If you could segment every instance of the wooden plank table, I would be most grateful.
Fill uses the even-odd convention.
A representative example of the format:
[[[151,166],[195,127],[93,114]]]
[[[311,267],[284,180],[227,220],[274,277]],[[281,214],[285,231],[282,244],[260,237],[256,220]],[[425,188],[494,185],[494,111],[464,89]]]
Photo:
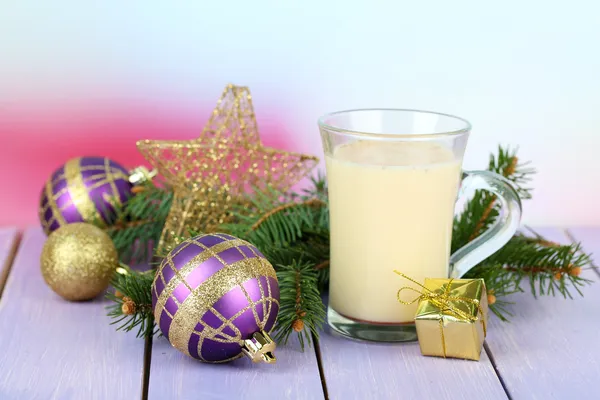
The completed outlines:
[[[41,275],[39,261],[45,236],[39,228],[33,228],[25,232],[18,252],[10,271],[0,303],[0,400],[41,399],[136,399],[141,397],[144,368],[144,342],[133,335],[118,334],[108,322],[105,307],[107,303],[102,297],[90,302],[65,302],[46,286]]]
[[[296,341],[277,349],[278,362],[275,366],[255,365],[244,359],[225,365],[203,364],[185,357],[170,346],[165,338],[155,338],[147,343],[131,334],[117,333],[107,322],[104,299],[81,303],[67,303],[54,294],[44,283],[39,270],[39,258],[45,237],[39,229],[33,228],[25,231],[15,256],[19,236],[16,229],[0,229],[0,400],[55,399],[243,399],[507,399],[596,399],[600,374],[600,327],[596,319],[600,314],[600,287],[596,284],[584,288],[584,296],[571,300],[549,297],[534,298],[528,293],[514,294],[510,300],[517,302],[510,309],[514,314],[510,323],[505,323],[492,316],[484,353],[480,362],[426,357],[420,355],[417,342],[399,345],[366,343],[348,340],[332,334],[328,329],[322,333],[320,342],[302,353]],[[538,230],[549,238],[560,242],[581,241],[586,251],[600,254],[600,228],[552,229]],[[582,275],[594,281],[600,280],[600,272],[590,267]]]
[[[493,355],[498,371],[508,392],[514,399],[600,399],[598,381],[600,377],[600,326],[597,319],[600,314],[600,288],[597,283],[599,277],[592,269],[587,269],[582,272],[583,277],[596,281],[594,285],[583,288],[584,298],[575,293],[573,300],[566,300],[561,297],[541,297],[536,300],[527,292],[513,295],[509,300],[515,303],[508,309],[514,314],[510,323],[504,323],[495,318],[490,321],[490,332],[486,341],[488,350]],[[583,243],[585,250],[600,254],[600,242],[589,235],[579,234],[580,230],[573,229],[573,234]],[[563,231],[546,229],[537,231],[549,239],[559,242],[567,243],[569,239]],[[600,234],[600,228],[593,231]]]

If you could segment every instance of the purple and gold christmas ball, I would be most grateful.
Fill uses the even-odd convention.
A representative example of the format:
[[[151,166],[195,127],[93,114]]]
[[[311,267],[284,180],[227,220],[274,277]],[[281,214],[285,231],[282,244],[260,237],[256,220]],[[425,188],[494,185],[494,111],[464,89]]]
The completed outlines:
[[[272,330],[279,310],[279,289],[275,271],[270,263],[256,247],[245,241],[226,234],[205,234],[188,239],[181,243],[166,256],[157,271],[152,288],[152,297],[155,319],[164,335],[175,348],[196,359],[206,362],[226,362],[242,356],[243,341],[252,337],[255,332]]]
[[[116,211],[124,205],[131,195],[132,185],[129,181],[129,173],[125,168],[110,159],[102,157],[79,157],[70,160],[54,172],[43,188],[40,203],[39,216],[44,231],[48,234],[64,225],[77,222],[85,222],[94,224],[101,227],[112,224],[116,217]]]

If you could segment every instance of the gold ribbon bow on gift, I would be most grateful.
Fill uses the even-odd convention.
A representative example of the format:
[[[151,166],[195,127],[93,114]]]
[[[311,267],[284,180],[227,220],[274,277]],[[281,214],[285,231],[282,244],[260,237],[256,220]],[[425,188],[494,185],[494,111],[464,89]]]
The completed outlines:
[[[447,284],[445,284],[442,291],[433,291],[413,279],[398,271],[394,270],[395,273],[417,285],[424,289],[424,291],[420,291],[412,287],[403,287],[398,290],[397,294],[397,298],[400,303],[406,305],[410,305],[424,300],[428,301],[439,310],[439,320],[440,333],[444,359],[446,356],[446,343],[444,333],[444,323],[443,319],[444,315],[451,316],[457,320],[463,322],[475,322],[481,319],[483,331],[485,337],[487,334],[485,319],[470,314],[458,308],[455,304],[459,303],[476,306],[481,316],[485,315],[478,299],[474,299],[460,296],[451,296],[451,286],[453,279],[449,279]],[[406,290],[410,290],[417,293],[417,297],[410,301],[405,301],[400,298],[401,293]]]

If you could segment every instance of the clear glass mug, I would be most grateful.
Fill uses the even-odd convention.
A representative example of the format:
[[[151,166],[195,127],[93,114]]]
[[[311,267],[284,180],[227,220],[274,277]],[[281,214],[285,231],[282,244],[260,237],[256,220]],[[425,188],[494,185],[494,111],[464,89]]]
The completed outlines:
[[[354,338],[379,341],[405,341],[417,339],[413,319],[417,307],[399,304],[396,297],[399,287],[408,285],[392,272],[398,270],[418,281],[428,278],[461,277],[470,269],[502,247],[514,234],[520,225],[521,203],[515,190],[503,176],[485,171],[462,171],[462,161],[471,127],[469,122],[459,117],[427,111],[392,109],[364,109],[331,113],[320,118],[319,125],[325,154],[329,196],[330,230],[330,274],[328,323],[337,332]],[[486,190],[495,194],[501,206],[500,215],[495,224],[471,242],[451,255],[450,248],[456,199],[478,189]]]

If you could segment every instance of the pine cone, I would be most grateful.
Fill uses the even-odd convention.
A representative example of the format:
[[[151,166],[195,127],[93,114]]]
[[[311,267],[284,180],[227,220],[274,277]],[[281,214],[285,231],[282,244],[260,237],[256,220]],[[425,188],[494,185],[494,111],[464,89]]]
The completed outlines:
[[[130,300],[125,302],[122,305],[122,310],[123,314],[127,315],[131,315],[135,313],[136,309],[136,306],[134,302]]]
[[[562,272],[558,272],[554,275],[554,279],[557,280],[561,280],[563,275],[563,273]]]
[[[146,190],[146,188],[142,186],[134,186],[131,190],[131,191],[133,194],[137,194],[142,192]]]
[[[292,325],[293,330],[297,332],[301,332],[304,328],[304,323],[302,320],[298,319],[294,321]]]

